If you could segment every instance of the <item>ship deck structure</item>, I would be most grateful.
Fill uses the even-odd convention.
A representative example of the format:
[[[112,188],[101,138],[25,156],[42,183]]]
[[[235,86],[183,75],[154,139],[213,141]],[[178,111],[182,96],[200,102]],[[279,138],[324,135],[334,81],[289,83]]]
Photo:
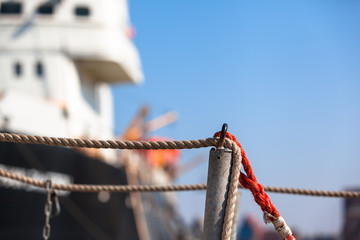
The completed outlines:
[[[58,137],[104,139],[117,139],[114,135],[113,110],[111,86],[118,84],[140,84],[144,78],[139,54],[132,40],[134,29],[131,27],[127,0],[84,1],[80,0],[52,1],[26,0],[0,1],[0,129],[4,132]],[[146,193],[112,194],[104,192],[91,194],[60,192],[59,196],[62,209],[60,216],[52,220],[51,239],[182,239],[188,233],[184,224],[176,212],[175,206],[176,202],[174,193]],[[171,182],[172,178],[165,169],[152,167],[143,152],[123,152],[106,149],[89,149],[85,150],[23,144],[0,143],[0,163],[2,168],[44,180],[51,179],[59,183],[113,184],[120,185],[146,183],[158,183]],[[41,236],[44,217],[43,210],[46,192],[0,177],[0,212],[2,216],[0,226],[2,235],[9,239],[37,239]],[[130,129],[142,129],[142,125],[135,125]],[[128,132],[122,136],[127,137],[132,134]]]

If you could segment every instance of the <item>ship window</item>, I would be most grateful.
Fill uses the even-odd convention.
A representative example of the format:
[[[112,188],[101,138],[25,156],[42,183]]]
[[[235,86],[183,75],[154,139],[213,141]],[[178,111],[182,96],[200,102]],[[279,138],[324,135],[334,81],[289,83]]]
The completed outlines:
[[[44,71],[43,64],[41,62],[37,62],[36,65],[36,73],[39,78],[42,78],[44,75]]]
[[[45,3],[38,7],[37,12],[38,14],[49,15],[53,14],[54,10],[54,4],[50,3]]]
[[[22,67],[20,63],[18,62],[17,61],[14,65],[14,72],[16,76],[21,76],[22,72]]]
[[[22,4],[18,2],[8,1],[9,2],[5,2],[1,3],[0,8],[0,13],[3,14],[21,14],[22,10]]]
[[[75,6],[74,12],[76,16],[82,17],[86,17],[90,15],[90,9],[86,6],[77,6],[76,8]]]

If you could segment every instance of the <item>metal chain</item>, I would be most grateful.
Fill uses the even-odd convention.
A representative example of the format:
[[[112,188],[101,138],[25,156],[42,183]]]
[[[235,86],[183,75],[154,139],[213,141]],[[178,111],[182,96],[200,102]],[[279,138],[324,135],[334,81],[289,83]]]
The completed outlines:
[[[50,217],[52,209],[52,205],[51,196],[53,191],[52,184],[51,180],[47,180],[46,183],[47,196],[47,200],[45,204],[45,223],[43,229],[43,238],[44,240],[48,240],[50,236],[50,232],[51,228],[50,223]]]

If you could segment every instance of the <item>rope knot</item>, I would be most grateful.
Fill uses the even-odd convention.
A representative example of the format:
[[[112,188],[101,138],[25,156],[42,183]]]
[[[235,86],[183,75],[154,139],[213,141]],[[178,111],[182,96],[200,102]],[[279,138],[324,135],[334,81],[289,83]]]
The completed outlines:
[[[265,223],[272,222],[276,229],[283,239],[295,239],[292,235],[291,231],[284,220],[280,215],[278,211],[272,203],[269,197],[266,193],[262,185],[258,182],[256,178],[253,170],[244,150],[241,145],[238,141],[235,136],[226,131],[225,137],[231,140],[236,143],[239,148],[241,152],[242,160],[242,165],[246,174],[240,173],[239,181],[242,186],[250,190],[253,196],[255,201],[260,207],[264,213],[264,219]],[[217,132],[213,137],[221,137],[221,132]]]

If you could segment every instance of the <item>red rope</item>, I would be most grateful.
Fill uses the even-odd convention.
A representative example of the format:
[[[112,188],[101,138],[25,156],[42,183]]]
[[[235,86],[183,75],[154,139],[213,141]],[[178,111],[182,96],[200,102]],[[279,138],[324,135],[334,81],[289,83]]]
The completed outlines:
[[[240,149],[241,149],[242,163],[246,175],[241,172],[240,175],[239,180],[242,186],[250,190],[256,202],[261,208],[263,212],[269,213],[276,218],[280,217],[279,211],[276,208],[272,203],[261,184],[258,183],[253,170],[247,157],[246,154],[241,145],[238,141],[235,136],[227,132],[225,137],[235,142]],[[295,239],[291,234],[285,239],[290,240]],[[220,137],[221,132],[217,132],[213,137]],[[270,221],[273,221],[273,219],[269,218]]]

